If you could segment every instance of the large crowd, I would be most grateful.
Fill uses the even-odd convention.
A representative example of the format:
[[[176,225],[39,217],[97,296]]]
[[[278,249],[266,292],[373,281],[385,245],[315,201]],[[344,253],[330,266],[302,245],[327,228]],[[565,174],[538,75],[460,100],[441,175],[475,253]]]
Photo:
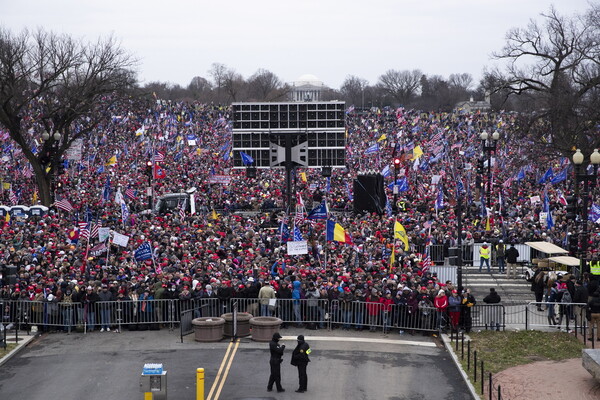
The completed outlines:
[[[464,244],[543,240],[564,246],[569,228],[562,199],[574,190],[570,177],[554,184],[538,182],[550,167],[557,176],[568,164],[568,160],[541,155],[533,162],[528,156],[535,144],[524,141],[514,113],[425,113],[402,109],[351,110],[347,114],[347,169],[335,169],[329,181],[318,169],[299,169],[307,179],[295,178],[294,199],[306,205],[304,214],[286,208],[282,170],[259,169],[256,178],[247,178],[243,169],[232,169],[230,107],[158,100],[150,104],[125,103],[111,109],[111,118],[83,140],[82,160],[70,160],[54,186],[56,199],[66,199],[75,209],[69,212],[52,207],[46,216],[5,220],[0,236],[0,265],[4,272],[0,297],[5,299],[79,301],[102,294],[102,299],[138,296],[149,298],[236,297],[257,297],[261,286],[271,284],[279,297],[282,287],[302,283],[304,298],[311,287],[317,289],[319,298],[390,299],[397,302],[404,294],[414,301],[425,292],[432,306],[441,290],[449,297],[470,295],[437,280],[423,265],[423,247],[435,244],[455,245],[459,234]],[[404,182],[396,203],[382,213],[353,213],[352,182],[362,172],[392,170],[386,174],[386,192],[390,203],[394,197],[391,188],[395,170],[390,164],[395,156],[402,160],[397,176]],[[31,204],[36,195],[35,180],[23,155],[15,145],[3,145],[1,204]],[[148,213],[146,162],[158,153],[165,158],[157,163],[166,176],[153,179],[154,198],[196,187],[196,213],[176,208],[166,213]],[[487,174],[478,174],[475,167],[482,156],[481,131],[500,133],[491,168],[491,194],[488,205],[484,203]],[[326,221],[306,219],[308,212],[324,198],[332,217],[350,236],[351,244],[325,240]],[[308,243],[308,254],[288,255],[280,226],[283,220],[291,227],[294,223]],[[98,252],[99,236],[83,237],[82,230],[100,226],[130,238],[125,247],[109,242],[107,251]],[[589,258],[597,257],[600,240],[599,224],[593,224],[588,243]],[[394,240],[393,227],[396,218],[407,231],[409,249]],[[135,250],[147,241],[151,245],[152,259],[135,260]],[[458,231],[455,205],[459,190],[463,201],[462,231]],[[231,175],[230,184],[210,183],[214,175]],[[17,282],[8,282],[7,266],[17,266]],[[552,215],[552,225],[540,215],[548,207]],[[34,120],[26,120],[32,132],[42,131]],[[124,215],[117,194],[121,194],[129,212]],[[365,152],[377,143],[379,151]]]

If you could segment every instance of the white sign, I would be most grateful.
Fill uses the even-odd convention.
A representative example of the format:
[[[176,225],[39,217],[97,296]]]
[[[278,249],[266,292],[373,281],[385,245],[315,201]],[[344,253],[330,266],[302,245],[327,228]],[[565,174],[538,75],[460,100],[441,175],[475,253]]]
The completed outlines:
[[[307,241],[289,241],[291,242],[287,242],[287,254],[289,255],[293,255],[308,254],[308,252]]]
[[[117,232],[114,232],[113,239],[113,243],[118,245],[122,247],[127,247],[129,239],[129,236],[124,235]]]
[[[209,183],[212,184],[221,184],[228,185],[231,181],[232,177],[231,176],[223,175],[213,175],[209,177]]]
[[[82,157],[83,144],[83,140],[84,139],[80,138],[75,140],[74,140],[71,145],[65,152],[65,158],[69,160],[81,161]]]
[[[544,228],[547,224],[548,213],[546,212],[540,212],[539,216],[540,220],[540,222]]]
[[[110,228],[106,227],[100,227],[98,230],[99,241],[102,242],[106,241],[109,237],[110,232]]]
[[[532,204],[538,203],[541,202],[540,196],[538,195],[530,197],[530,200]]]

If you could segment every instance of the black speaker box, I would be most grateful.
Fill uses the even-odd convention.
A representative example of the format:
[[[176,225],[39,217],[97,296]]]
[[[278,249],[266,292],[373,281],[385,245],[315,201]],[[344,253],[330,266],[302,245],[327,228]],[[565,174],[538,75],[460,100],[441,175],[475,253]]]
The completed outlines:
[[[384,188],[384,178],[380,173],[375,175],[359,175],[354,181],[354,201],[353,208],[355,213],[374,212],[380,215],[384,213],[385,209],[386,199]]]

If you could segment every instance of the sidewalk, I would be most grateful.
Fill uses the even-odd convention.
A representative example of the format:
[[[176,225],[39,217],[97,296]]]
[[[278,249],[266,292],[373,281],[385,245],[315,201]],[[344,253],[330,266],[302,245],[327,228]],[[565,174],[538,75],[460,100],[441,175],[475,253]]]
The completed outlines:
[[[36,335],[28,334],[24,331],[18,331],[18,343],[17,340],[17,333],[13,330],[7,331],[6,341],[7,345],[16,343],[18,345],[13,348],[10,352],[0,359],[0,367],[15,355],[23,348],[36,338]]]
[[[583,367],[581,357],[558,362],[552,361],[539,361],[512,367],[498,373],[493,376],[494,391],[500,386],[503,399],[536,400],[543,398],[545,400],[557,400],[570,399],[585,400],[600,399],[600,381],[595,380],[589,372]],[[442,339],[447,350],[450,354],[475,399],[480,399],[474,387],[460,363],[458,357],[447,334],[443,334]],[[486,392],[482,398],[488,399],[490,393]],[[496,399],[496,392],[492,397]]]

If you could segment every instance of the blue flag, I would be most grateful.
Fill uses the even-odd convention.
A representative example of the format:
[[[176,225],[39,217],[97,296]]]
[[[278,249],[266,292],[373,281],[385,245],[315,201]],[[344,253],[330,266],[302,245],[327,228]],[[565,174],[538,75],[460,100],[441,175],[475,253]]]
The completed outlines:
[[[409,189],[408,183],[406,179],[407,178],[401,178],[396,181],[396,185],[398,186],[398,191],[401,192],[408,191]],[[387,185],[388,189],[393,190],[394,183],[392,182],[388,186]]]
[[[559,173],[550,180],[551,184],[556,184],[566,180],[567,176],[567,171],[568,167],[566,167]]]
[[[384,178],[390,176],[391,174],[391,169],[389,165],[386,165],[381,172],[381,173]]]
[[[443,195],[443,190],[441,186],[440,186],[436,200],[435,207],[437,209],[445,208],[444,207],[445,205]]]
[[[254,163],[254,159],[248,154],[244,152],[240,151],[239,153],[240,153],[241,158],[244,165],[249,165],[253,163]]]
[[[327,209],[325,201],[322,201],[320,205],[315,208],[308,213],[307,219],[327,219]]]
[[[516,181],[520,181],[524,179],[525,177],[525,172],[523,168],[521,168],[518,174],[516,179],[518,180]]]
[[[135,250],[134,255],[136,261],[143,261],[148,259],[152,259],[152,251],[149,241],[148,243],[147,241],[143,243]]]
[[[371,146],[365,150],[364,154],[370,154],[375,153],[379,151],[379,145],[380,144],[376,143],[375,144]]]
[[[301,232],[299,228],[300,227],[294,226],[294,241],[302,241],[303,239]]]
[[[538,184],[542,184],[546,182],[550,179],[552,179],[553,175],[552,167],[549,167],[549,168],[546,172],[541,178],[538,182]]]

